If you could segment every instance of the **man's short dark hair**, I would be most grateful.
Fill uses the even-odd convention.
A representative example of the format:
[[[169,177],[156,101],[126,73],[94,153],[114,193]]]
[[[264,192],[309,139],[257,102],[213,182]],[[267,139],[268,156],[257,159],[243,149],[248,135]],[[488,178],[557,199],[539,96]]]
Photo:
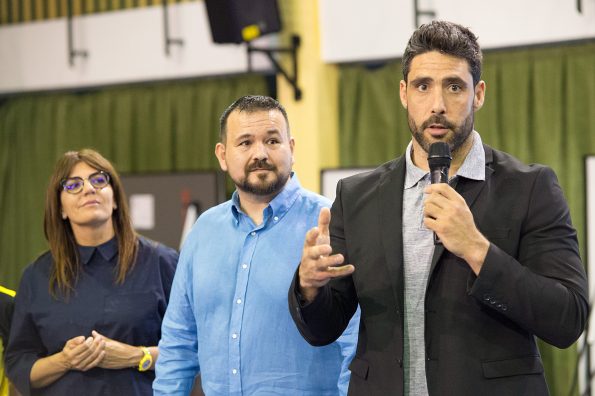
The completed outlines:
[[[438,51],[441,53],[461,58],[466,60],[469,66],[469,70],[473,78],[474,87],[480,81],[482,62],[482,53],[477,41],[478,37],[468,29],[462,26],[451,22],[443,21],[432,21],[431,23],[422,25],[413,33],[408,43],[403,56],[402,63],[403,76],[406,83],[409,74],[411,63],[414,57],[430,51]]]
[[[290,135],[288,117],[285,108],[276,100],[268,96],[252,95],[248,95],[239,98],[230,105],[223,113],[220,119],[220,141],[225,144],[227,129],[227,121],[229,116],[233,111],[237,110],[240,112],[244,111],[250,113],[261,111],[276,110],[280,111],[284,118],[287,126],[288,138]]]

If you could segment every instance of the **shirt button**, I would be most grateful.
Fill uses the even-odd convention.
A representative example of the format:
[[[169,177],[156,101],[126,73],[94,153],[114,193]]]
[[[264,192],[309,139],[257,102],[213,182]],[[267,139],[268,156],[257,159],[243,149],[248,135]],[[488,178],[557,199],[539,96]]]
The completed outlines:
[[[250,233],[253,237],[254,236],[256,235],[256,231],[255,233],[254,231]]]
[[[236,369],[232,369],[232,372],[234,375],[237,374],[238,370]]]
[[[242,267],[244,269],[245,269],[249,266],[247,264],[243,264]]]
[[[241,299],[237,299],[236,302],[237,304],[241,304],[242,302],[242,300]]]
[[[279,220],[278,216],[276,216],[272,219],[276,222]]]
[[[238,337],[236,333],[233,333],[232,336],[233,339],[236,339]]]

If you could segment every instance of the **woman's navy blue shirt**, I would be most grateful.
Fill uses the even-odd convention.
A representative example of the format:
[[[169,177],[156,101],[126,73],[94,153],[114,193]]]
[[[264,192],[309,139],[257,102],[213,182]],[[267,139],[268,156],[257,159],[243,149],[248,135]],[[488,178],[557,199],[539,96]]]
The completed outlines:
[[[66,298],[53,298],[49,292],[49,277],[53,259],[49,251],[42,255],[24,271],[15,301],[15,308],[9,341],[6,353],[6,366],[9,377],[23,395],[66,395],[70,394],[101,395],[152,395],[152,382],[154,378],[154,371],[139,372],[136,368],[112,369],[93,368],[85,372],[72,370],[47,387],[36,389],[30,387],[30,372],[35,360],[60,352],[68,340],[77,336],[91,336],[92,329],[112,339],[135,346],[156,346],[161,336],[161,324],[167,305],[178,256],[177,251],[141,237],[135,265],[122,284],[115,283],[118,248],[116,238],[96,247],[79,247],[82,269],[73,292]]]

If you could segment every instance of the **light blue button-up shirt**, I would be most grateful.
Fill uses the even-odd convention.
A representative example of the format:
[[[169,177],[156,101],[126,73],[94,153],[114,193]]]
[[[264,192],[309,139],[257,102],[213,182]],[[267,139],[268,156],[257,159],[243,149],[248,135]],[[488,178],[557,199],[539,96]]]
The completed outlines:
[[[346,394],[349,377],[348,366],[355,352],[359,316],[355,316],[343,336],[334,343],[323,347],[311,347],[300,335],[289,314],[287,295],[292,278],[300,261],[306,231],[316,225],[320,209],[331,204],[327,199],[301,188],[297,176],[293,175],[286,186],[265,208],[262,224],[256,225],[240,208],[237,191],[231,200],[208,210],[200,217],[188,236],[183,247],[163,325],[156,371],[157,376],[153,386],[155,395],[185,395],[189,393],[195,376],[200,373],[204,392],[207,396],[220,395],[306,395],[317,396]]]

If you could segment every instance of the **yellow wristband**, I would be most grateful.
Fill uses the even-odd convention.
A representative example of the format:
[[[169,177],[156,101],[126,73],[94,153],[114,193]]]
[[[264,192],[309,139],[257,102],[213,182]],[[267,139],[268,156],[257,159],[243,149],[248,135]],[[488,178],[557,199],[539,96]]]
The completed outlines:
[[[141,372],[147,371],[152,365],[153,361],[153,358],[148,348],[143,346],[138,347],[141,349],[144,355],[140,361],[138,366],[138,370]]]
[[[16,292],[10,289],[6,288],[2,286],[0,286],[0,292],[8,295],[15,298]]]

